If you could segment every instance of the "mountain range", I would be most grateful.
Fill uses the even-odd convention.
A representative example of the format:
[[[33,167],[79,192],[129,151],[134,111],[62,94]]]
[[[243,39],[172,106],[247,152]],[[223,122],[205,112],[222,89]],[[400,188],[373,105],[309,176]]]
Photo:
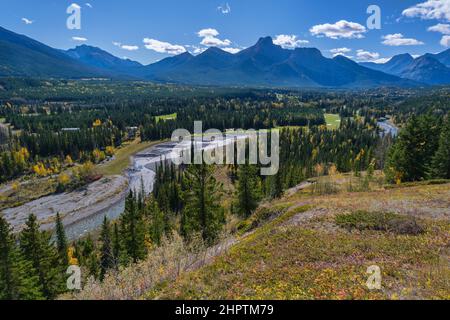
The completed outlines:
[[[450,84],[450,49],[438,54],[428,54],[415,58],[408,54],[403,54],[395,56],[385,63],[380,64],[369,62],[365,63],[361,63],[362,66],[403,78],[431,85],[437,85]]]
[[[383,64],[367,63],[359,64],[341,55],[331,58],[324,57],[317,48],[299,48],[288,50],[274,44],[271,37],[261,38],[256,44],[235,54],[228,53],[218,48],[212,47],[200,54],[195,56],[187,52],[179,55],[167,58],[153,64],[145,65],[126,59],[121,59],[99,48],[84,45],[68,50],[58,50],[27,37],[7,30],[0,27],[0,77],[64,78],[69,79],[92,78],[131,79],[201,85],[251,86],[278,87],[330,87],[345,88],[391,86],[417,86],[427,84],[450,84],[450,50],[437,54],[427,54],[415,59],[409,54],[400,55]]]

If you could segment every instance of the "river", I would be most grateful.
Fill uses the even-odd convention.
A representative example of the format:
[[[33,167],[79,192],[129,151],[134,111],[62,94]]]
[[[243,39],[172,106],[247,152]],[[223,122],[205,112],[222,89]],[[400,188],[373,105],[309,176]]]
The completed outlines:
[[[382,137],[390,134],[392,137],[396,137],[397,136],[399,131],[398,127],[393,124],[389,119],[384,119],[386,120],[378,121],[378,125],[383,131],[380,133]]]
[[[115,220],[124,212],[126,195],[131,189],[136,195],[143,189],[146,196],[152,192],[155,180],[157,166],[164,161],[170,161],[181,156],[184,152],[190,148],[189,143],[182,144],[178,145],[173,142],[166,142],[151,147],[134,155],[131,160],[132,164],[126,171],[125,175],[128,180],[128,188],[126,193],[124,192],[118,201],[110,205],[107,209],[99,211],[80,220],[65,225],[66,234],[69,240],[74,240],[83,236],[99,228],[103,221],[105,216],[110,220]],[[206,139],[194,138],[198,142],[202,141],[202,150],[209,150],[227,145],[236,140],[244,139],[248,136],[244,134],[229,134],[226,139],[213,141]]]

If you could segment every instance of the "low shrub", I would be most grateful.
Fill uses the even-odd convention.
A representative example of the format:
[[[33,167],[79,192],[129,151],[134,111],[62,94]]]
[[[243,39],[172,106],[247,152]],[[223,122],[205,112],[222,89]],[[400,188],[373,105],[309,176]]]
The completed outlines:
[[[289,206],[277,205],[279,206],[274,206],[269,208],[265,207],[261,207],[251,216],[247,219],[242,221],[238,224],[236,228],[239,233],[243,234],[252,230],[262,225],[273,218],[281,214],[286,211]]]
[[[335,221],[339,226],[349,230],[356,229],[361,231],[366,230],[372,230],[390,232],[405,235],[417,235],[423,233],[424,229],[413,216],[404,216],[392,213],[380,212],[357,211],[349,214],[341,214],[336,216]]]

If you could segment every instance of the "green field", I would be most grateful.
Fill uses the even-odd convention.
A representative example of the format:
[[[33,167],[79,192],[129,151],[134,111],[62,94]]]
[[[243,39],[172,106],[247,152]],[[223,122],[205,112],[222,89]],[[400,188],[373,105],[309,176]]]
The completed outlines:
[[[138,139],[134,140],[134,141],[124,145],[124,146],[117,150],[114,160],[102,165],[98,166],[98,170],[100,174],[107,175],[117,175],[122,174],[125,169],[129,166],[130,162],[130,157],[135,154],[160,142],[161,141],[157,141],[149,142],[151,141],[142,142]]]
[[[335,130],[339,129],[341,120],[339,115],[337,114],[325,114],[325,118],[327,125],[328,128],[334,130]]]
[[[177,113],[172,113],[174,114],[170,114],[158,116],[155,117],[157,123],[162,120],[164,121],[171,120],[176,120],[177,118]]]

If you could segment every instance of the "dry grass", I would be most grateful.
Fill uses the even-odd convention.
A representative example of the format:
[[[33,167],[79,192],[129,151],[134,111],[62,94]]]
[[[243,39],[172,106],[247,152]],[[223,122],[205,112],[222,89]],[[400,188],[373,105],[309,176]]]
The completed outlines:
[[[131,142],[126,143],[116,152],[114,160],[98,166],[98,170],[100,174],[105,175],[117,175],[122,174],[125,169],[129,166],[130,162],[130,157],[135,154],[161,142],[162,141],[149,142],[151,141],[141,142],[139,138]]]
[[[12,187],[11,188],[7,187],[3,188],[0,192],[0,210],[4,209],[9,208],[17,207],[29,202],[43,197],[52,194],[56,191],[57,183],[54,179],[44,178],[46,179],[34,179],[27,181],[23,183],[17,182],[17,187],[16,189]]]
[[[280,217],[257,229],[224,255],[218,258],[210,265],[193,272],[185,273],[174,282],[166,283],[148,294],[146,298],[169,299],[450,299],[450,271],[448,267],[450,238],[449,237],[450,225],[448,217],[450,184],[437,186],[422,186],[384,191],[350,193],[344,192],[334,195],[312,196],[306,192],[301,192],[287,199],[280,200],[277,206],[281,207],[284,201],[289,208],[281,212]],[[335,223],[335,215],[340,212],[352,212],[363,208],[374,208],[388,212],[392,209],[402,216],[411,212],[421,216],[424,229],[424,234],[408,235],[378,230],[346,230]],[[382,272],[382,290],[370,291],[365,284],[368,277],[365,270],[372,265],[378,265]],[[312,207],[304,207],[305,203]]]
[[[450,259],[450,218],[450,184],[438,185],[425,185],[385,190],[376,184],[375,191],[359,192],[347,192],[344,187],[336,194],[317,196],[304,189],[286,198],[264,204],[254,216],[243,222],[240,238],[230,239],[215,248],[216,253],[205,259],[207,251],[187,249],[179,238],[155,250],[147,261],[109,276],[103,284],[89,282],[81,293],[69,298],[86,299],[319,299],[450,299],[450,270],[448,266]],[[394,232],[390,229],[356,228],[345,228],[336,223],[336,215],[350,214],[358,210],[364,210],[368,212],[390,212],[403,216],[420,216],[420,222],[423,232],[413,235]],[[380,266],[382,274],[382,289],[372,291],[367,288],[367,268],[372,265]],[[339,176],[334,181],[339,185]],[[342,187],[347,183],[341,181]]]

